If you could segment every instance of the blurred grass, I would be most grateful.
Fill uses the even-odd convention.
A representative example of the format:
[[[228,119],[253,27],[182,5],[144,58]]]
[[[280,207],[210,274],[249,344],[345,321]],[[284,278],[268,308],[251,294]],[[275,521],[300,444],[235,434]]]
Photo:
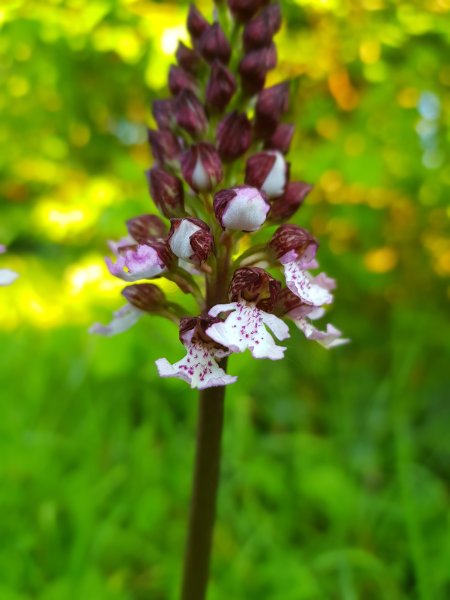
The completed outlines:
[[[449,422],[450,354],[448,312],[450,253],[448,233],[450,72],[447,62],[449,36],[448,1],[438,0],[416,4],[378,0],[350,2],[283,1],[287,25],[280,36],[280,67],[275,77],[298,76],[291,117],[299,127],[292,154],[293,174],[318,184],[297,219],[321,238],[320,262],[338,281],[337,302],[329,319],[353,339],[350,346],[328,353],[292,332],[286,360],[268,365],[245,355],[231,358],[231,370],[240,380],[228,393],[222,481],[210,600],[282,598],[286,600],[445,600],[450,597],[449,486],[450,464]],[[124,219],[151,209],[142,173],[150,159],[144,143],[149,101],[162,93],[173,44],[182,32],[186,3],[97,0],[53,1],[30,5],[23,1],[5,2],[0,9],[0,71],[5,84],[0,90],[1,239],[12,251],[0,260],[21,273],[21,279],[0,293],[0,477],[0,599],[5,600],[176,599],[189,496],[196,413],[195,395],[180,382],[158,379],[152,362],[162,356],[177,360],[181,351],[175,329],[156,319],[145,319],[140,327],[113,340],[93,339],[85,333],[92,320],[105,319],[120,305],[119,288],[101,264],[106,240],[122,234]]]

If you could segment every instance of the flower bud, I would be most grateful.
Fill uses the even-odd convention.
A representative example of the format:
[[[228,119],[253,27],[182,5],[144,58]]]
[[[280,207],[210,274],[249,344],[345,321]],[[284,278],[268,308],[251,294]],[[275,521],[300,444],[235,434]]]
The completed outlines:
[[[174,101],[171,97],[170,99],[157,100],[153,101],[152,106],[152,113],[155,120],[157,124],[160,129],[169,129],[173,126],[175,122],[174,113]]]
[[[269,0],[228,0],[228,5],[235,18],[240,21],[245,22],[249,20],[258,10],[268,3]]]
[[[169,218],[184,212],[184,194],[182,182],[175,176],[159,167],[154,167],[146,172],[148,180],[150,193],[155,204],[164,215]]]
[[[243,300],[254,303],[261,309],[270,312],[273,308],[279,292],[281,288],[281,283],[275,279],[268,273],[264,269],[256,267],[245,267],[235,270],[229,289],[229,297],[232,302]]]
[[[184,90],[175,98],[175,115],[178,126],[184,129],[194,137],[203,134],[207,128],[208,123],[204,108],[194,93],[189,90]]]
[[[207,192],[212,190],[222,180],[223,174],[220,158],[215,148],[212,144],[203,142],[192,146],[181,156],[181,169],[183,177],[190,187],[197,192]]]
[[[199,70],[201,66],[201,58],[197,51],[186,46],[183,42],[179,41],[178,46],[176,52],[176,60],[180,67],[189,72],[195,75]]]
[[[284,154],[288,153],[290,146],[295,130],[295,126],[291,124],[284,123],[280,123],[271,137],[266,141],[265,145],[265,149],[278,150]]]
[[[212,62],[211,73],[206,90],[206,102],[207,106],[220,112],[222,112],[230,101],[236,90],[236,82],[234,77],[230,71],[219,61],[217,59]]]
[[[148,140],[150,144],[152,152],[154,158],[159,164],[164,165],[177,159],[181,152],[181,147],[179,139],[169,130],[164,129],[162,130],[148,130]]]
[[[231,55],[231,47],[219,23],[214,23],[214,24],[205,29],[200,38],[198,44],[199,51],[205,60],[212,62],[215,58],[227,65]]]
[[[121,293],[127,300],[130,304],[143,311],[153,313],[166,306],[166,298],[162,290],[157,285],[146,283],[142,283],[140,284],[135,284],[125,287]]]
[[[212,325],[222,321],[218,318],[207,315],[206,316],[194,317],[184,317],[180,319],[179,336],[181,342],[185,344],[189,344],[196,341],[206,342],[206,343],[215,345],[215,346],[226,350],[226,348],[215,342],[206,334],[206,330]]]
[[[249,149],[252,139],[252,128],[251,123],[246,114],[239,114],[236,110],[227,115],[218,125],[216,131],[216,138],[218,153],[225,162],[232,161],[241,156]]]
[[[243,88],[247,93],[254,94],[261,90],[264,86],[267,73],[276,66],[277,56],[275,44],[271,43],[269,46],[251,51],[243,57],[239,65],[239,71]]]
[[[228,229],[248,232],[258,230],[265,221],[268,213],[270,209],[270,205],[263,194],[256,188],[244,185],[240,185],[230,189],[224,189],[215,194],[214,201],[214,209],[216,217],[223,229]]]
[[[282,18],[279,4],[271,4],[250,21],[246,24],[243,35],[244,48],[246,52],[252,49],[269,45],[273,37],[281,27]]]
[[[255,109],[255,128],[259,136],[266,139],[274,133],[282,115],[287,111],[289,102],[289,83],[286,82],[264,89],[259,93]]]
[[[200,264],[206,261],[213,247],[214,240],[208,225],[199,219],[187,217],[189,218],[177,219],[178,218],[171,219],[171,227],[167,241],[174,255],[183,260],[188,260]]]
[[[172,94],[176,95],[182,91],[186,89],[194,93],[197,91],[197,85],[195,80],[193,76],[179,66],[171,65],[169,72],[169,88]]]
[[[163,238],[166,236],[167,230],[165,223],[156,215],[149,214],[146,214],[130,219],[126,222],[127,229],[129,234],[134,240],[140,244],[142,244],[152,240]]]
[[[289,165],[285,160],[282,154],[277,151],[264,151],[256,154],[250,157],[247,161],[246,167],[245,182],[250,185],[257,187],[266,193],[270,198],[274,198],[283,194],[289,177]]]
[[[275,259],[283,263],[289,262],[301,259],[308,263],[314,259],[319,245],[317,240],[306,230],[296,225],[290,224],[283,224],[275,232],[268,246]]]
[[[187,28],[193,40],[197,40],[202,34],[209,26],[208,22],[196,7],[195,5],[191,4],[189,10],[187,20]]]
[[[269,219],[272,222],[281,222],[288,219],[295,214],[295,213],[302,204],[305,198],[312,189],[312,186],[304,182],[290,182],[287,185],[283,195],[275,199],[272,203]]]

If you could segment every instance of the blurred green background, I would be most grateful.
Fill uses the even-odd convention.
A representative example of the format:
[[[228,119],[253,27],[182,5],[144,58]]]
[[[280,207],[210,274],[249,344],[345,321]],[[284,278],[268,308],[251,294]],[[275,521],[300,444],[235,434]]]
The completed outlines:
[[[270,82],[296,77],[290,119],[299,126],[291,155],[293,176],[317,184],[296,220],[321,238],[320,260],[328,273],[339,280],[331,321],[353,340],[351,345],[328,352],[293,330],[285,360],[268,364],[245,355],[232,357],[230,371],[240,378],[228,391],[222,479],[210,594],[210,600],[415,600],[448,600],[450,593],[449,477],[450,473],[450,331],[448,311],[450,263],[449,214],[450,0],[407,2],[387,0],[283,0],[284,27],[279,37],[279,67]],[[106,241],[124,234],[123,220],[152,209],[143,172],[151,163],[145,140],[151,99],[165,95],[166,74],[179,37],[185,39],[186,2],[136,0],[3,0],[0,7],[0,241],[11,247],[0,263],[20,272],[20,280],[0,292],[0,600],[164,600],[177,598],[188,506],[197,409],[196,394],[180,381],[158,379],[153,361],[163,355],[173,362],[183,355],[174,326],[149,317],[127,333],[112,339],[90,338],[86,329],[95,320],[106,321],[121,304],[120,283],[109,276],[103,263]],[[212,4],[200,1],[199,7],[209,16]]]

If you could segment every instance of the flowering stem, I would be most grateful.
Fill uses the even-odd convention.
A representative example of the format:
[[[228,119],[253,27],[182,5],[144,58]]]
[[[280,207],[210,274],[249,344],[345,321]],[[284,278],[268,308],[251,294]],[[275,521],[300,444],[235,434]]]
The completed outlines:
[[[204,600],[206,596],[216,505],[216,501],[219,479],[221,441],[225,386],[204,389],[200,393],[195,466],[188,534],[185,553],[184,568],[181,596],[181,600]],[[226,358],[220,366],[226,370]]]

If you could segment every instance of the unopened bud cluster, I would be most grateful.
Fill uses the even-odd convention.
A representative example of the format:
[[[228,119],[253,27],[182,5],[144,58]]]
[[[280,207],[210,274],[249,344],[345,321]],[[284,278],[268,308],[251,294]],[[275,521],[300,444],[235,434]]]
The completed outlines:
[[[128,235],[110,246],[116,259],[106,259],[111,274],[133,284],[122,291],[128,303],[117,312],[109,326],[95,325],[91,330],[108,336],[125,330],[146,313],[158,314],[179,323],[181,343],[186,347],[186,356],[173,365],[163,358],[156,362],[160,375],[178,377],[199,388],[229,384],[237,379],[225,372],[223,359],[231,354],[249,350],[255,358],[281,359],[286,349],[275,342],[290,337],[286,319],[292,321],[309,338],[328,348],[345,343],[339,331],[329,324],[322,332],[313,323],[333,300],[334,281],[322,273],[314,275],[309,270],[318,268],[316,256],[318,242],[307,230],[285,222],[296,213],[313,187],[306,182],[290,180],[290,163],[286,159],[294,133],[294,125],[284,121],[289,107],[289,82],[283,82],[265,88],[267,73],[277,65],[277,54],[274,38],[281,25],[280,3],[261,0],[229,0],[216,3],[214,22],[210,22],[191,4],[186,25],[191,38],[191,48],[180,42],[168,76],[168,86],[171,96],[154,102],[151,108],[156,128],[149,130],[148,139],[155,163],[147,173],[150,194],[162,217],[146,214],[127,221]],[[142,280],[169,278],[185,293],[193,295],[198,304],[198,314],[189,314],[179,305],[169,302],[159,287]],[[252,233],[258,231],[258,244],[252,243]]]

